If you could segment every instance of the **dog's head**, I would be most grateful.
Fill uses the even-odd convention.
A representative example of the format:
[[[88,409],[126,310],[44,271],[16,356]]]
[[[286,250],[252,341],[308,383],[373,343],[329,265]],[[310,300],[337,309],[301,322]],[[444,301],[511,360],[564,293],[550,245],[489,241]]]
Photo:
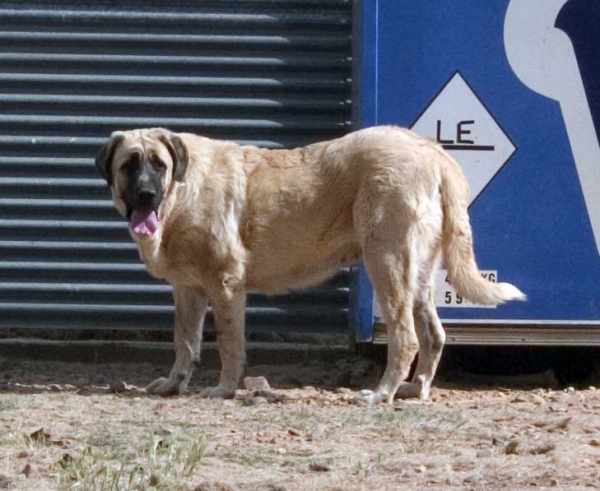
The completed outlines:
[[[159,212],[160,205],[171,188],[174,181],[183,181],[188,163],[187,148],[178,135],[161,128],[146,129],[114,132],[107,143],[100,150],[95,160],[97,170],[110,186],[115,204],[120,213],[129,220],[131,232],[138,236],[151,236],[157,231],[160,219]]]

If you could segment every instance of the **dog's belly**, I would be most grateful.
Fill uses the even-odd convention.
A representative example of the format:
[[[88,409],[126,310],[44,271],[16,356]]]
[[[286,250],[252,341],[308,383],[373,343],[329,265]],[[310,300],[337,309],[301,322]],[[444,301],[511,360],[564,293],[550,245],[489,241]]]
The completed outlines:
[[[259,291],[269,294],[274,294],[296,289],[300,289],[316,285],[325,281],[333,276],[342,268],[358,264],[361,258],[361,248],[357,242],[351,241],[329,250],[311,251],[300,248],[293,254],[273,254],[266,256],[262,254],[251,255],[246,270],[246,286],[248,290]]]

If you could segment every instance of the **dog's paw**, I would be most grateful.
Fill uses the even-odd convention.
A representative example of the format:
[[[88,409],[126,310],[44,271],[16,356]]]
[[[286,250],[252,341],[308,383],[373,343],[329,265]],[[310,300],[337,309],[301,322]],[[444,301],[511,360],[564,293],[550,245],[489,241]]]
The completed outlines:
[[[164,397],[179,395],[183,394],[187,385],[186,381],[183,381],[176,379],[161,377],[146,385],[146,392],[150,394],[163,396]]]
[[[232,384],[220,384],[215,387],[209,387],[204,389],[200,392],[199,396],[203,398],[211,398],[232,399],[235,397],[236,391],[236,385]]]

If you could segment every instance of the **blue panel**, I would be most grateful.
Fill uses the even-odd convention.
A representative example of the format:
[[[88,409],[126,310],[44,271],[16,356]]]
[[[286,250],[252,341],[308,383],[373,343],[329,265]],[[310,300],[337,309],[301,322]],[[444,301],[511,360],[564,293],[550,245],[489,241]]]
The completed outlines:
[[[377,114],[378,100],[377,89],[378,91],[378,50],[379,46],[378,39],[378,17],[379,13],[378,6],[379,0],[363,0],[360,4],[360,13],[362,21],[360,25],[359,44],[361,69],[359,77],[360,95],[360,106],[359,125],[362,127],[367,127],[375,125],[378,118]]]
[[[600,224],[594,214],[593,189],[600,189],[600,161],[590,164],[589,157],[598,146],[600,124],[600,59],[597,55],[597,41],[600,37],[600,3],[596,0],[566,0],[562,3],[537,0],[498,0],[491,2],[476,0],[400,0],[385,2],[365,2],[377,13],[376,20],[365,16],[365,22],[377,22],[377,48],[368,50],[378,58],[364,63],[365,70],[376,68],[376,88],[363,87],[363,109],[369,116],[363,120],[368,124],[395,124],[411,126],[455,73],[459,72],[517,148],[514,153],[470,207],[477,261],[481,270],[497,270],[500,280],[513,283],[528,295],[528,302],[512,302],[494,309],[474,308],[439,308],[440,316],[448,323],[484,321],[531,324],[544,322],[596,324],[600,322]],[[562,67],[559,77],[552,78],[554,73],[535,56],[535,28],[531,27],[533,41],[527,46],[511,22],[517,19],[528,33],[530,17],[532,27],[541,19],[550,18],[550,28],[540,32],[553,38],[540,41],[540,50],[557,42],[556,63]],[[565,87],[572,82],[582,84],[583,99],[564,95]],[[525,53],[532,53],[530,67],[515,69],[521,45]],[[587,149],[577,144],[582,134],[589,136]],[[592,116],[592,134],[585,124],[587,112]],[[376,108],[368,107],[374,93],[376,98]],[[526,12],[509,18],[506,13]],[[570,61],[571,45],[574,56]],[[550,69],[555,61],[550,58]]]

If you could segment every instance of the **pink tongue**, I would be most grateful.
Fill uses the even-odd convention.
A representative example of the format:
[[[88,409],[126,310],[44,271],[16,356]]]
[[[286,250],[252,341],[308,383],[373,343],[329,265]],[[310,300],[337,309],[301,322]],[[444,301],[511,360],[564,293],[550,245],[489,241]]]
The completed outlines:
[[[130,228],[135,234],[142,235],[153,235],[156,231],[158,227],[158,217],[156,211],[150,211],[142,212],[144,211],[133,210],[130,219]]]

